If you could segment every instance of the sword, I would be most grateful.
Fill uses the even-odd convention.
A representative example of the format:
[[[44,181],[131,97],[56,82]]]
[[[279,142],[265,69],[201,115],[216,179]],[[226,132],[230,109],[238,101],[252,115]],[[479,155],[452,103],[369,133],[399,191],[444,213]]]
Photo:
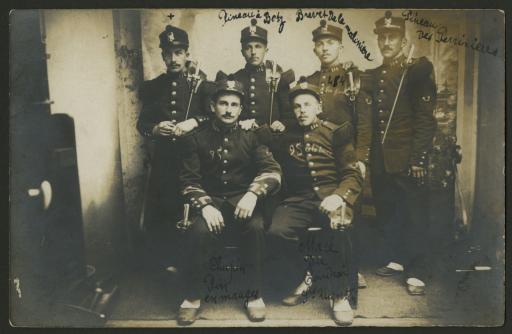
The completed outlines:
[[[279,73],[277,73],[277,65],[275,61],[272,61],[272,71],[270,74],[269,85],[269,89],[271,94],[270,105],[269,126],[272,124],[273,107],[274,95],[276,91],[277,93],[278,82],[280,78]]]
[[[186,111],[185,120],[189,119],[188,118],[189,113],[193,96],[196,90],[199,80],[200,82],[199,67],[199,62],[197,62],[194,74],[189,74],[188,78],[190,81],[191,86],[191,90],[188,102]]]
[[[401,89],[404,79],[408,69],[407,65],[402,74],[399,84],[392,108],[382,139],[381,144],[384,144],[390,124],[392,119]],[[406,61],[406,65],[410,64],[412,56],[414,49],[414,45],[411,45],[408,56]]]
[[[189,220],[190,204],[186,203],[184,205],[183,220],[179,221],[176,226],[178,230],[183,231],[187,230],[189,228],[191,224]]]
[[[353,73],[351,70],[349,73],[348,71],[349,83],[350,87],[349,88],[349,99],[352,105],[352,122],[356,131],[356,133],[355,137],[357,138],[357,118],[358,116],[356,112],[356,106],[355,102],[356,96],[356,90],[354,82]]]

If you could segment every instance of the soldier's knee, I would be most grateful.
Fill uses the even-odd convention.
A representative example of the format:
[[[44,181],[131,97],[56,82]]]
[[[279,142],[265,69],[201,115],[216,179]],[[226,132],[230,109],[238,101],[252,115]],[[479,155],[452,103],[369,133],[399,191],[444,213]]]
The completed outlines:
[[[191,238],[202,238],[210,236],[211,232],[209,230],[205,220],[200,216],[195,216],[197,217],[192,218],[192,223],[190,228],[188,232]]]
[[[287,228],[285,224],[272,224],[267,232],[267,236],[272,239],[276,239],[289,238],[290,236],[290,232],[291,232],[289,228]]]
[[[257,217],[253,217],[249,222],[248,220],[246,227],[246,231],[250,233],[264,233],[264,219],[260,216],[255,216]]]

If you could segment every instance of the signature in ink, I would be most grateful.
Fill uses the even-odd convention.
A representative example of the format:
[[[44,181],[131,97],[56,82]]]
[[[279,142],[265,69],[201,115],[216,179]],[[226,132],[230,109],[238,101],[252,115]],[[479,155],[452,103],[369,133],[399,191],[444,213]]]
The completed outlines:
[[[284,29],[286,22],[283,16],[279,11],[275,13],[268,11],[261,12],[259,9],[256,11],[229,12],[225,9],[221,9],[219,12],[218,17],[222,22],[223,27],[226,23],[241,19],[251,18],[262,19],[264,24],[278,23],[279,25],[278,32],[281,33]]]
[[[328,21],[339,24],[345,27],[347,34],[352,42],[358,49],[365,59],[369,61],[375,60],[371,58],[371,52],[367,49],[365,41],[358,37],[358,31],[356,30],[346,22],[345,18],[341,12],[336,14],[334,11],[330,10],[306,11],[301,10],[303,9],[298,9],[296,13],[296,22],[300,22],[307,18],[308,19],[319,19],[317,18],[325,19]]]
[[[498,52],[498,48],[492,48],[479,40],[477,37],[467,37],[464,33],[459,36],[450,35],[446,26],[427,18],[420,16],[417,11],[407,10],[402,12],[402,16],[405,20],[422,27],[416,31],[418,40],[424,40],[433,41],[437,43],[442,43],[460,47],[461,46],[477,51],[481,53],[485,53],[497,56]],[[425,30],[427,29],[433,29],[431,30]]]
[[[210,271],[225,272],[240,272],[244,274],[245,274],[245,267],[238,264],[241,261],[230,261],[229,263],[225,264],[224,265],[223,260],[221,256],[215,256],[210,258],[209,263],[209,267]]]

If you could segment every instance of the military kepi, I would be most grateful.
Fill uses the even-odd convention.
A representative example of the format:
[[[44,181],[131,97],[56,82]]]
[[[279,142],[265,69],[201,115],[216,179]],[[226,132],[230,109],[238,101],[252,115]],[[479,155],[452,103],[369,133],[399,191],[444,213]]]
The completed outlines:
[[[374,33],[379,34],[385,32],[396,31],[404,33],[405,31],[405,20],[400,17],[393,17],[391,11],[385,11],[385,16],[381,18],[375,22],[375,26]]]
[[[290,84],[289,100],[290,99],[291,100],[297,96],[301,94],[308,94],[312,95],[320,102],[321,100],[319,92],[319,88],[315,85],[311,84],[306,81],[306,77],[302,76],[299,80]]]
[[[326,20],[321,20],[320,22],[320,26],[314,30],[312,31],[313,39],[314,42],[321,38],[326,37],[334,38],[340,41],[342,40],[342,36],[343,32],[342,28],[331,25],[327,25],[327,24]]]
[[[217,82],[216,81],[216,85],[215,90],[213,96],[213,100],[214,100],[222,93],[232,93],[238,95],[243,100],[245,94],[244,93],[244,88],[242,83],[238,81],[234,80],[222,80]]]
[[[251,25],[245,28],[241,31],[241,44],[244,44],[248,42],[254,41],[258,41],[262,42],[266,44],[268,43],[267,38],[267,30],[257,25],[257,20],[253,18],[252,20],[251,18]]]
[[[159,35],[160,43],[159,47],[164,50],[164,49],[168,49],[172,47],[181,47],[188,48],[189,42],[188,35],[186,31],[176,27],[169,25],[167,25],[164,31]]]

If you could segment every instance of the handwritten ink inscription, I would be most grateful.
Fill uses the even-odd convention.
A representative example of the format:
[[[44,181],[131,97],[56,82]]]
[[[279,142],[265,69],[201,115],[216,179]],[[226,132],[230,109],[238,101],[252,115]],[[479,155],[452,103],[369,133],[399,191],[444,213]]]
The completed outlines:
[[[345,27],[346,32],[350,39],[358,49],[365,59],[369,61],[374,61],[371,56],[371,52],[367,49],[365,41],[358,37],[358,31],[353,28],[352,26],[347,23],[342,12],[336,14],[334,11],[330,10],[308,11],[303,11],[302,9],[298,9],[296,13],[296,22],[300,22],[306,19],[324,19],[331,22],[339,24]]]
[[[246,268],[240,264],[240,258],[231,259],[227,259],[220,256],[214,256],[209,259],[208,271],[203,278],[203,284],[206,289],[206,294],[203,299],[207,303],[211,303],[216,304],[232,300],[240,300],[245,301],[258,298],[260,290],[251,288],[237,288],[237,282],[246,279]]]
[[[229,22],[232,22],[237,20],[250,18],[261,19],[264,24],[268,24],[275,23],[279,24],[278,30],[279,34],[283,32],[286,22],[283,16],[278,10],[276,13],[269,11],[265,11],[263,12],[259,10],[253,11],[230,12],[225,9],[221,9],[219,12],[218,17],[222,22],[222,26]]]
[[[449,44],[455,46],[469,48],[475,51],[485,54],[489,54],[494,56],[498,56],[498,48],[493,48],[479,40],[477,37],[470,37],[463,33],[459,36],[453,35],[449,33],[447,26],[426,18],[419,15],[417,11],[410,10],[406,10],[402,12],[403,19],[421,27],[421,29],[416,30],[418,40],[424,40],[433,41],[437,43]]]
[[[307,275],[304,281],[308,288],[303,291],[304,302],[318,298],[320,299],[327,300],[346,297],[349,293],[348,286],[345,291],[334,291],[325,287],[326,283],[334,281],[348,280],[349,271],[347,266],[336,266],[335,270],[326,259],[328,257],[337,256],[339,252],[332,241],[320,240],[312,238],[300,243],[299,244],[299,252],[304,256],[304,260],[306,264],[306,270],[312,275]]]

